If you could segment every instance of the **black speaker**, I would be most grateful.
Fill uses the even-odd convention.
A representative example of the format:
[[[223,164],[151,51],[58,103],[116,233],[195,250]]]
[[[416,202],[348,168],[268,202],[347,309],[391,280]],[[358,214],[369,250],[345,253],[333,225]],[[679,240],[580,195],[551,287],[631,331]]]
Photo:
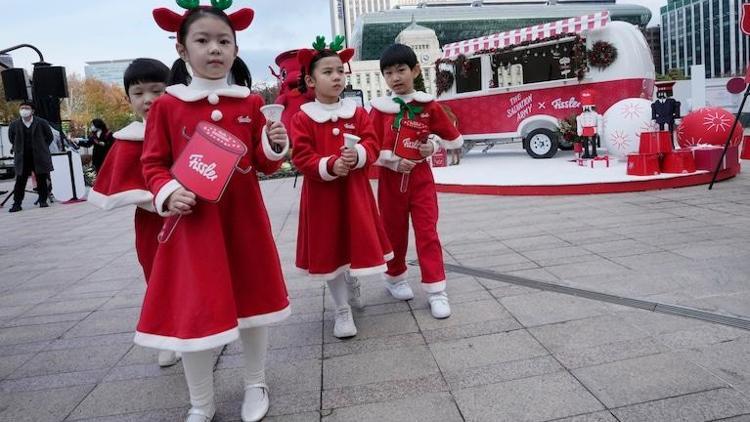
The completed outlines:
[[[33,85],[35,94],[42,96],[50,96],[60,98],[64,98],[68,97],[68,89],[65,68],[61,66],[36,66],[33,72]]]
[[[28,82],[28,77],[24,68],[12,68],[11,69],[7,69],[0,72],[4,89],[6,101],[29,101]]]

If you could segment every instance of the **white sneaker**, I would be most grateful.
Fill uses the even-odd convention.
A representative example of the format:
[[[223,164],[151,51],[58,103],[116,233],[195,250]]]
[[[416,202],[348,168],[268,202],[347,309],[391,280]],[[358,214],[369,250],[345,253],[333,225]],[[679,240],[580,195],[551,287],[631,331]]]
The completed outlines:
[[[428,301],[430,306],[431,312],[433,317],[437,319],[443,319],[448,317],[451,315],[451,311],[447,295],[444,291],[439,293],[433,293],[428,295]]]
[[[177,363],[181,358],[181,354],[170,350],[159,350],[158,357],[158,363],[160,367],[168,367],[173,365]]]
[[[361,297],[361,287],[359,279],[351,276],[347,276],[346,283],[348,291],[348,302],[352,308],[361,309],[365,308]]]
[[[386,288],[389,292],[395,299],[402,300],[409,300],[414,298],[414,294],[407,280],[402,280],[395,283],[391,283],[386,280]]]
[[[336,310],[334,325],[333,335],[338,338],[343,338],[355,336],[357,333],[357,329],[355,325],[350,307],[346,306]]]
[[[215,409],[213,408],[208,411],[197,408],[191,408],[188,412],[185,422],[211,422],[215,413]]]
[[[254,422],[259,421],[264,418],[268,411],[270,405],[267,384],[259,383],[246,386],[241,412],[241,417],[243,422]]]

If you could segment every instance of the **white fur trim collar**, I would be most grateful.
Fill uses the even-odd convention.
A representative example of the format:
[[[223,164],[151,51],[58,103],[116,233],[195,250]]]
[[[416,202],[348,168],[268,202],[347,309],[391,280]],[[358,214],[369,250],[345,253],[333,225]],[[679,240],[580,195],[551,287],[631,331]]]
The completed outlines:
[[[166,92],[179,99],[186,102],[195,102],[207,98],[210,94],[215,94],[220,97],[245,98],[249,96],[251,92],[246,86],[222,84],[217,86],[210,87],[203,84],[196,83],[192,83],[188,86],[183,84],[173,85],[166,88]]]
[[[113,134],[114,138],[118,140],[139,141],[143,141],[145,134],[145,123],[138,121],[134,121],[125,127],[119,130]]]
[[[347,99],[343,99],[338,102],[330,105],[321,103],[317,101],[304,104],[301,106],[301,110],[316,123],[323,123],[330,120],[336,122],[339,118],[348,119],[354,116],[357,106],[353,100]]]
[[[409,103],[413,101],[420,103],[429,103],[435,99],[432,95],[420,91],[416,91],[406,95],[384,96],[375,98],[371,100],[372,107],[384,113],[395,114],[400,111],[399,105],[392,100],[397,97],[402,99],[405,103]]]

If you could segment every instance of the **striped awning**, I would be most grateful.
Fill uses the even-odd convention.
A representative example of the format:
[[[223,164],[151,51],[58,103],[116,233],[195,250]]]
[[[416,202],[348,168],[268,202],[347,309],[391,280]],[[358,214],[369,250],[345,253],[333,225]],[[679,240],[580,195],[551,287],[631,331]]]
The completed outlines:
[[[444,45],[442,59],[452,59],[462,54],[468,56],[483,50],[498,49],[508,47],[525,42],[540,40],[554,36],[571,33],[578,33],[603,28],[609,21],[609,11],[604,11],[598,13],[566,19],[485,36]]]

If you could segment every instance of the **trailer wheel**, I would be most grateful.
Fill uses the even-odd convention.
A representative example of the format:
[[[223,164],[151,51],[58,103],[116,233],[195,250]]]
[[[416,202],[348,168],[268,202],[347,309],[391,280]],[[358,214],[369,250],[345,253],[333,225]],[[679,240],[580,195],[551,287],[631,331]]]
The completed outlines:
[[[524,145],[528,155],[529,155],[533,158],[550,158],[555,155],[559,146],[559,142],[557,134],[549,129],[540,128],[532,131],[528,134],[524,141]]]

